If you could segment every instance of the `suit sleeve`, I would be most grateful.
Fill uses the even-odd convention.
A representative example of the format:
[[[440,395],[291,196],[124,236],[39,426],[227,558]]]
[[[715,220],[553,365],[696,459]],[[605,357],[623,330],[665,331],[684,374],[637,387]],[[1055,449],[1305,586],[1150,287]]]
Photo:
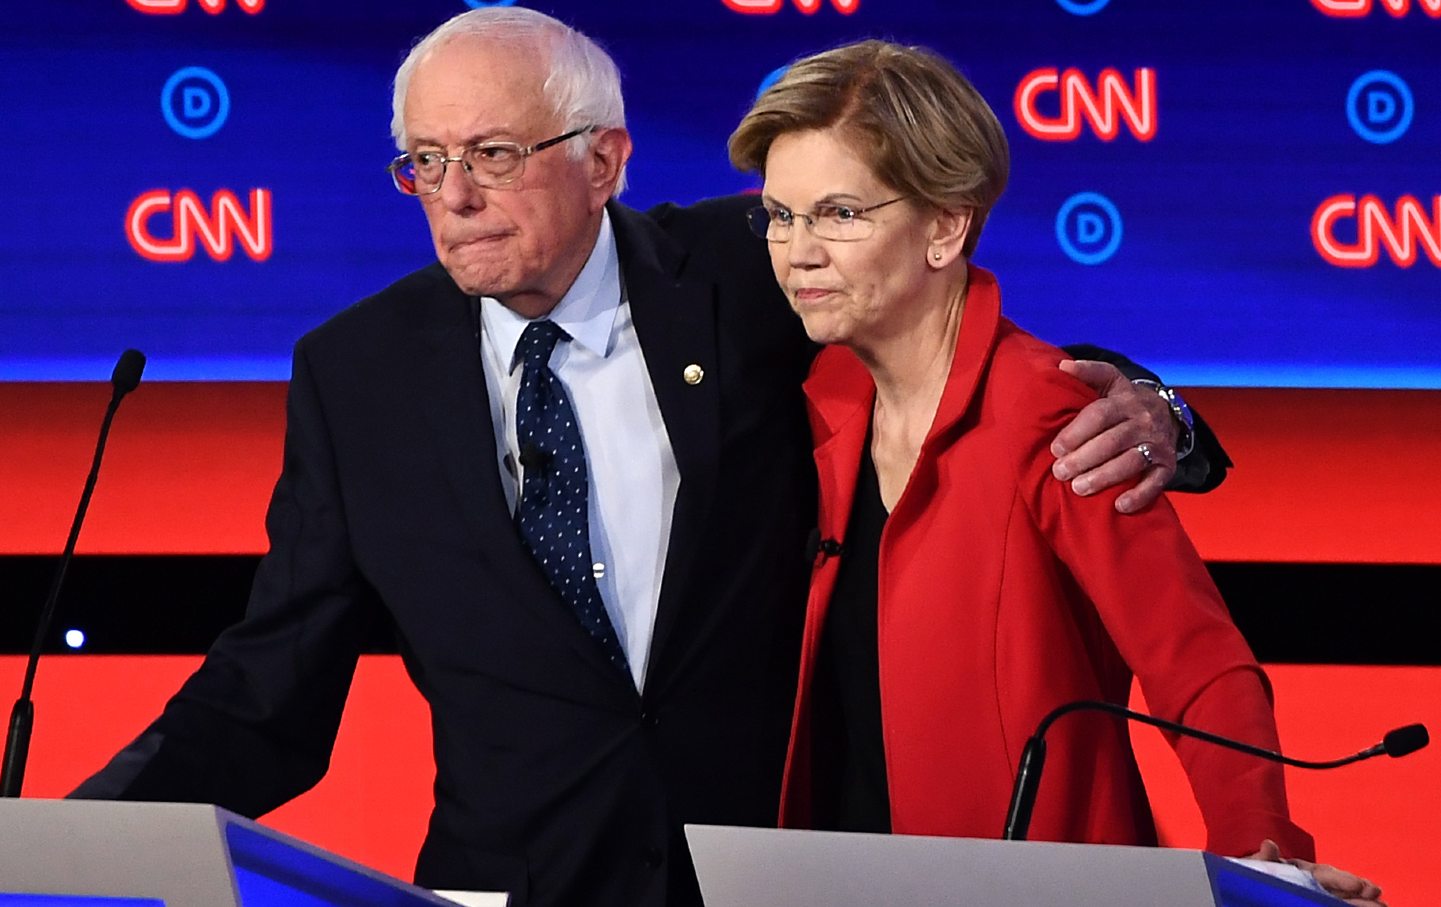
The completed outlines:
[[[375,595],[358,574],[352,561],[321,400],[307,365],[302,341],[296,352],[288,398],[283,468],[265,518],[270,546],[258,569],[244,619],[221,635],[201,665],[166,706],[161,716],[104,767],[70,794],[81,798],[209,802],[254,818],[311,788],[325,773],[363,638],[379,611]]]
[[[1233,463],[1215,435],[1198,411],[1193,406],[1192,410],[1195,445],[1191,453],[1178,463],[1176,472],[1168,486],[1169,490],[1199,493],[1209,492],[1221,484]],[[1121,354],[1098,346],[1087,344],[1076,344],[1062,347],[1071,358],[1103,361],[1112,364],[1129,379],[1144,378],[1162,383],[1159,376]]]
[[[1279,749],[1269,682],[1231,618],[1203,563],[1164,496],[1140,515],[1120,516],[1113,509],[1118,490],[1083,498],[1050,479],[1047,442],[1087,400],[1077,382],[1058,371],[1035,382],[1047,399],[1026,410],[1046,413],[1033,428],[1035,441],[1019,481],[1033,520],[1092,605],[1116,651],[1136,676],[1153,714],[1269,749]],[[1282,768],[1278,765],[1190,738],[1172,738],[1208,829],[1208,850],[1227,855],[1250,855],[1267,838],[1275,839],[1287,856],[1310,858],[1315,846],[1308,834],[1290,821]]]

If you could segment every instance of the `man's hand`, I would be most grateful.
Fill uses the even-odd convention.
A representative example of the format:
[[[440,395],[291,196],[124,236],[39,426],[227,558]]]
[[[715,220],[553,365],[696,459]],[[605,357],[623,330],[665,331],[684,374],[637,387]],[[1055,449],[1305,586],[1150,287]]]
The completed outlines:
[[[1269,862],[1285,862],[1311,874],[1316,881],[1330,894],[1356,907],[1387,907],[1380,899],[1381,889],[1370,881],[1328,864],[1317,864],[1301,859],[1283,859],[1277,844],[1267,838],[1262,844],[1260,849],[1249,858]]]
[[[1102,398],[1086,406],[1054,440],[1050,451],[1059,458],[1052,468],[1056,478],[1070,483],[1076,494],[1090,495],[1141,475],[1139,483],[1116,499],[1116,510],[1129,514],[1147,507],[1158,498],[1176,471],[1176,444],[1179,432],[1168,405],[1155,392],[1134,386],[1120,371],[1108,363],[1085,360],[1065,360],[1059,366],[1100,393]]]

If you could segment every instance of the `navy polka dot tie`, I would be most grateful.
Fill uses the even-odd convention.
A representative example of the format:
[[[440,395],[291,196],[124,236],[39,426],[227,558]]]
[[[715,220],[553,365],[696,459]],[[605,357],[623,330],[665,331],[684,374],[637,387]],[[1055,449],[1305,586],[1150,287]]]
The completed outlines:
[[[551,583],[613,663],[625,670],[626,658],[600,596],[594,575],[588,528],[588,474],[581,434],[563,384],[549,367],[549,357],[558,340],[570,337],[551,320],[531,322],[523,332],[514,357],[523,364],[516,409],[517,438],[524,470],[522,494],[516,517],[522,540]]]

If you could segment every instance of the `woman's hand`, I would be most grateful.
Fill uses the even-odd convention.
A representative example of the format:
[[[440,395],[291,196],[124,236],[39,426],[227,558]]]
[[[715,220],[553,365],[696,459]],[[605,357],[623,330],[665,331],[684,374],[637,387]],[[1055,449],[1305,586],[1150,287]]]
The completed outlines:
[[[1270,839],[1263,841],[1260,848],[1250,859],[1272,862],[1285,862],[1311,874],[1315,879],[1329,894],[1357,907],[1386,907],[1380,899],[1381,889],[1370,881],[1328,864],[1316,864],[1306,860],[1282,858],[1279,847]]]
[[[1056,478],[1070,483],[1077,495],[1090,495],[1140,476],[1140,482],[1117,498],[1115,508],[1125,514],[1146,508],[1160,496],[1176,470],[1176,445],[1178,429],[1169,407],[1156,392],[1137,387],[1110,363],[1087,360],[1066,360],[1059,366],[1100,393],[1102,397],[1083,408],[1054,441],[1050,451],[1059,458],[1052,468]]]

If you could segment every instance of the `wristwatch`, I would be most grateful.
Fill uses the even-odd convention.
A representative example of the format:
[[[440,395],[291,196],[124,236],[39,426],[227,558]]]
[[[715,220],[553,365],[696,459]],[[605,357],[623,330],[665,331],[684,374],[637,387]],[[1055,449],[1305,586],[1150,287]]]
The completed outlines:
[[[1179,432],[1176,444],[1177,452],[1176,457],[1178,461],[1190,454],[1195,446],[1194,420],[1190,407],[1176,390],[1151,379],[1137,378],[1131,380],[1134,385],[1143,386],[1154,390],[1168,405],[1179,428]]]

